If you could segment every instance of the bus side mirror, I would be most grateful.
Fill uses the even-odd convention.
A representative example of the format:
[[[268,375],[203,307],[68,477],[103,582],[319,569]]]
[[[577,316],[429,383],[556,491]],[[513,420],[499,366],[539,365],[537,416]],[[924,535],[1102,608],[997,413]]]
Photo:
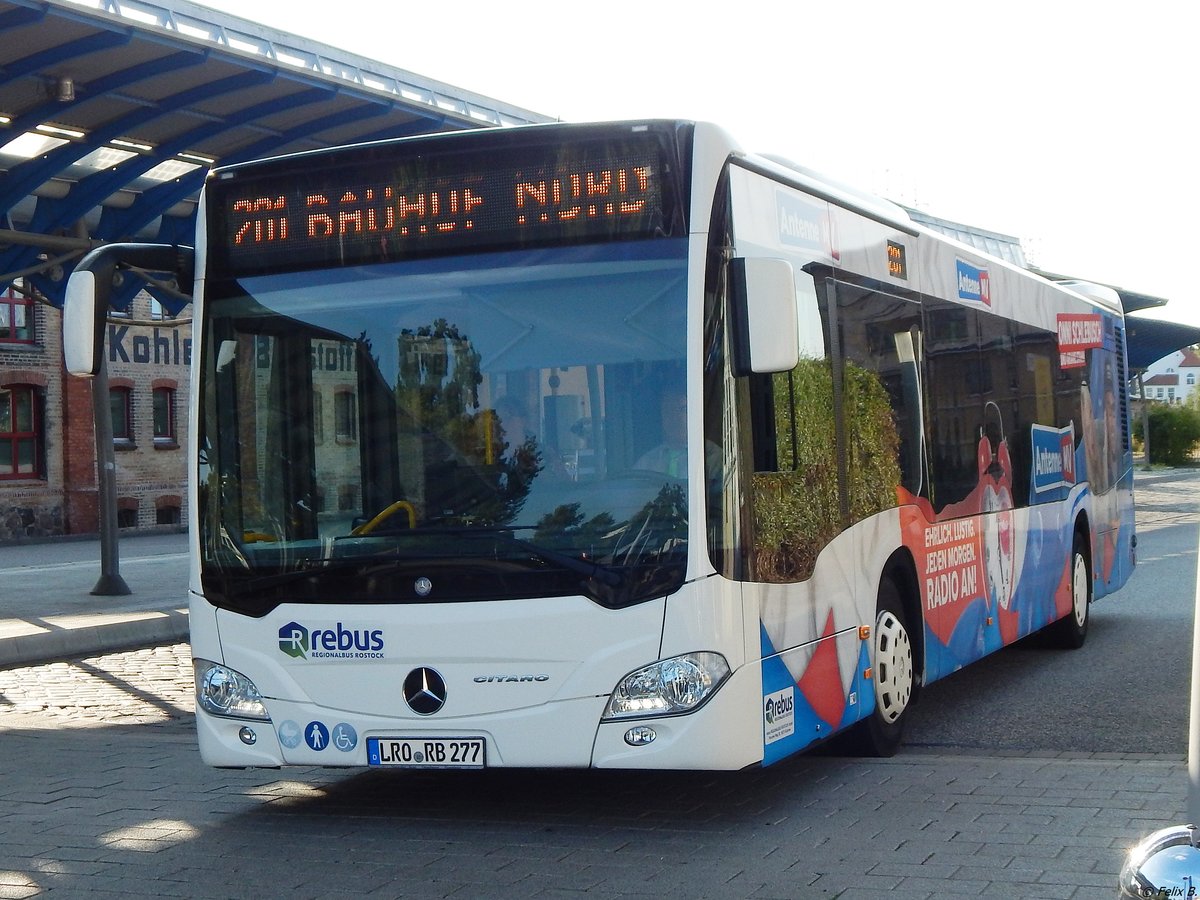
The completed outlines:
[[[791,371],[799,362],[797,306],[794,276],[791,264],[785,260],[768,258],[735,258],[730,263],[731,316],[733,327],[733,343],[732,364],[735,376]]]
[[[112,290],[113,277],[118,265],[122,264],[157,272],[170,272],[180,277],[181,283],[190,283],[194,268],[194,253],[191,248],[172,245],[115,243],[103,245],[92,250],[77,264],[68,281],[64,299],[63,322],[63,346],[65,367],[70,374],[80,376],[95,376],[99,372],[102,361],[104,326]]]
[[[94,376],[98,373],[102,350],[102,331],[104,315],[97,310],[96,279],[94,272],[76,270],[69,278],[65,294],[63,313],[63,347],[65,367],[69,374],[77,376]]]

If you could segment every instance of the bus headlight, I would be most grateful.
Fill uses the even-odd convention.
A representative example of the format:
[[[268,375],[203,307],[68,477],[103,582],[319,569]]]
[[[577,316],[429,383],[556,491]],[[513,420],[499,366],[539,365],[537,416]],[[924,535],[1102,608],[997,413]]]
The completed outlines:
[[[611,695],[603,719],[673,715],[689,712],[699,706],[717,690],[730,673],[730,669],[724,657],[714,652],[695,652],[660,661],[633,672],[623,678]]]
[[[238,672],[222,665],[202,659],[195,659],[194,666],[197,703],[208,713],[219,716],[235,718],[269,720],[269,716],[258,690],[250,679]]]

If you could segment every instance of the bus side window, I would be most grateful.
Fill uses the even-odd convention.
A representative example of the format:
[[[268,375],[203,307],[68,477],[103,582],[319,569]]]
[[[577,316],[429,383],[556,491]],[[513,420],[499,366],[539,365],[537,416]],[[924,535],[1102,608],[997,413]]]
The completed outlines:
[[[843,529],[839,503],[831,363],[828,352],[828,326],[811,275],[798,275],[797,292],[800,360],[792,371],[749,377],[753,451],[752,500],[755,535],[751,580],[781,583],[803,580],[811,576],[819,551]]]
[[[1013,403],[1014,419],[1009,436],[1010,452],[1013,469],[1013,500],[1015,506],[1020,507],[1038,501],[1031,489],[1031,477],[1034,466],[1032,439],[1033,426],[1060,427],[1054,404],[1054,382],[1058,361],[1057,337],[1054,333],[1014,321],[1015,335],[1013,357],[1016,362],[1015,371],[1016,385]],[[1043,500],[1057,495],[1045,494]]]
[[[841,368],[847,469],[846,478],[851,523],[897,504],[897,488],[902,486],[913,495],[921,495],[925,485],[923,408],[921,382],[923,347],[920,303],[865,286],[837,283],[837,300],[843,364]]]
[[[979,483],[977,456],[984,402],[980,359],[977,313],[958,304],[932,298],[925,300],[927,395],[927,420],[930,428],[929,443],[933,476],[930,495],[935,511],[965,499]]]

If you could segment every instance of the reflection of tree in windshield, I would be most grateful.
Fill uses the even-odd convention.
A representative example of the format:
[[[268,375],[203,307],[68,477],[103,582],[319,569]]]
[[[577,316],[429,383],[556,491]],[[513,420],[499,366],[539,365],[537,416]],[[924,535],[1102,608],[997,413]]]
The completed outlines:
[[[457,430],[461,439],[463,421],[467,409],[478,409],[478,389],[481,382],[480,356],[467,336],[460,333],[459,327],[438,318],[431,326],[402,330],[400,334],[400,365],[397,383],[397,396],[409,410],[420,415],[426,428],[436,433],[448,435]]]
[[[585,521],[579,503],[568,503],[560,506],[544,516],[537,524],[534,536],[534,541],[587,548],[612,539],[615,523],[613,517],[607,512],[600,513]]]
[[[627,521],[617,522],[610,512],[601,512],[586,520],[578,503],[563,504],[544,516],[537,524],[533,541],[551,546],[572,547],[599,558],[608,558],[615,562],[633,563],[651,560],[685,543],[687,516],[686,494],[683,485],[664,483],[653,498],[633,514]]]
[[[402,330],[399,336],[400,363],[395,391],[398,407],[406,411],[421,434],[424,459],[424,503],[427,519],[463,519],[475,524],[507,524],[514,520],[529,494],[534,479],[543,468],[543,456],[533,436],[507,432],[494,410],[480,410],[479,387],[483,380],[480,354],[458,326],[439,318],[431,325]]]
[[[509,524],[517,517],[530,491],[534,478],[543,468],[541,452],[534,437],[528,436],[512,452],[500,457],[494,465],[480,470],[482,474],[493,487],[493,491],[469,510],[470,518],[488,524]]]

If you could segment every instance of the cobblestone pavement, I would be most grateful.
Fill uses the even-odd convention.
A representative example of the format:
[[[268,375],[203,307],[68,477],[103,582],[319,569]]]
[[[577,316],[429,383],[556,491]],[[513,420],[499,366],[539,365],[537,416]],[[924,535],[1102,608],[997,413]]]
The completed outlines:
[[[62,728],[94,727],[99,724],[167,724],[190,731],[193,727],[194,701],[190,647],[186,642],[174,645],[113,654],[87,659],[0,670],[0,731],[53,725]]]
[[[1200,473],[1194,468],[1162,472],[1142,473],[1135,480],[1135,501],[1138,530],[1142,531],[1174,524],[1200,523]]]

